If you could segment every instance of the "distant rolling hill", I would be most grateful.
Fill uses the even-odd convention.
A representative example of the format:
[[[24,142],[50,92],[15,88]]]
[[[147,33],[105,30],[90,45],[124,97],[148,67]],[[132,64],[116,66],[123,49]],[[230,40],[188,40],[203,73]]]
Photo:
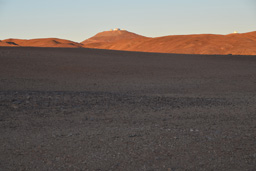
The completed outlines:
[[[27,40],[21,39],[8,39],[0,41],[0,46],[20,46],[43,47],[56,47],[85,48],[107,49],[116,50],[133,51],[150,52],[169,53],[192,54],[223,54],[246,55],[256,55],[256,31],[247,33],[240,33],[224,35],[208,34],[182,35],[175,35],[160,37],[153,38],[147,37],[140,35],[124,30],[117,30],[113,31],[106,31],[99,33],[94,36],[79,43],[68,40],[54,38],[36,39]]]
[[[24,39],[10,39],[2,40],[3,45],[12,46],[18,46],[41,47],[67,47],[74,48],[81,47],[83,46],[79,43],[74,42],[69,40],[54,38],[44,38],[40,39],[32,39],[28,40]],[[1,47],[1,43],[0,45]]]
[[[117,31],[121,33],[116,34],[116,31],[107,31],[95,36],[82,42],[83,47],[92,48],[107,49],[118,50],[135,51],[150,52],[171,53],[194,54],[226,54],[249,55],[256,55],[256,31],[254,32],[238,34],[219,35],[209,34],[187,35],[177,35],[152,38],[145,37],[138,35],[125,31]],[[121,37],[121,39],[117,38]]]
[[[84,47],[96,48],[111,49],[126,50],[125,47],[120,47],[123,45],[125,45],[126,46],[129,41],[134,40],[138,41],[141,40],[145,41],[145,40],[149,39],[149,38],[124,30],[117,30],[115,31],[107,31],[101,32],[90,38],[82,42],[80,43],[82,43]],[[114,49],[112,43],[117,44],[118,44],[116,48],[115,46]]]

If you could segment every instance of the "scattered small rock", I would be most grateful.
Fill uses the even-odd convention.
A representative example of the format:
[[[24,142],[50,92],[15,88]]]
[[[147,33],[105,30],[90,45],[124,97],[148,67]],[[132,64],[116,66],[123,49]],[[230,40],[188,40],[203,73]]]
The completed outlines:
[[[14,104],[13,104],[10,106],[14,109],[18,109],[18,105]]]
[[[68,137],[73,136],[73,133],[70,133],[66,136]]]
[[[134,137],[141,137],[143,135],[136,134],[132,134],[128,136],[131,138]]]

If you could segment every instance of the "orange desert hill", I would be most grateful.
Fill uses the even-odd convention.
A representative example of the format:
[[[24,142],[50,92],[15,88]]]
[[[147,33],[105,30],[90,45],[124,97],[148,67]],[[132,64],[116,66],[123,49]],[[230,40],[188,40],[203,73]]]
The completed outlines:
[[[40,39],[32,39],[28,40],[22,39],[8,39],[1,41],[4,43],[9,45],[7,46],[21,46],[38,47],[72,47],[81,47],[83,46],[79,43],[78,43],[71,41],[63,39],[53,38],[42,38]]]
[[[19,39],[8,39],[0,41],[0,46],[20,46],[43,47],[56,47],[85,48],[108,49],[115,50],[134,51],[149,52],[170,53],[193,54],[223,54],[246,55],[256,55],[256,31],[247,33],[234,33],[225,35],[207,34],[181,35],[173,35],[153,38],[147,37],[130,32],[125,30],[116,29],[114,30],[101,32],[90,38],[79,43],[68,40],[54,38],[34,39],[29,40]]]
[[[82,42],[81,42],[84,46],[89,47],[94,47],[92,48],[99,46],[104,46],[109,44],[113,42],[116,42],[121,41],[125,43],[127,41],[135,39],[146,39],[146,37],[133,33],[129,32],[125,30],[116,29],[114,30],[101,32],[90,38]]]
[[[93,37],[82,42],[86,48],[110,49],[115,50],[135,51],[148,52],[171,53],[194,54],[225,54],[248,55],[256,55],[256,32],[245,33],[239,34],[240,33],[224,35],[206,34],[184,35],[178,35],[150,38],[137,35],[138,36],[130,36],[129,39],[127,35],[125,39],[118,39],[119,35],[114,31],[109,31],[107,32],[103,32]],[[128,35],[133,33],[128,32]],[[107,42],[105,37],[108,37]],[[125,31],[123,31],[126,35]]]

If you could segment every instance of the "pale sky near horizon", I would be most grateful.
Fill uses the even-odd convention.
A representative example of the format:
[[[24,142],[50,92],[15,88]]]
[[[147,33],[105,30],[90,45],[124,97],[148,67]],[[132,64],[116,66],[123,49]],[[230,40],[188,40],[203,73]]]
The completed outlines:
[[[78,42],[82,41],[93,36],[97,33],[115,28],[121,28],[139,34],[150,37],[155,37],[171,35],[212,33],[210,34],[228,34],[237,31],[241,33],[253,31],[256,31],[256,0],[128,0],[125,1],[121,0],[0,0],[0,40],[11,38],[29,39],[34,38],[46,38],[53,37],[67,39]]]

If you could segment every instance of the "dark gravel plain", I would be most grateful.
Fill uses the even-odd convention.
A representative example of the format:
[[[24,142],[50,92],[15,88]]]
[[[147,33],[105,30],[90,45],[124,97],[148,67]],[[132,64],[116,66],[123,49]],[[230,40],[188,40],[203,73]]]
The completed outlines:
[[[100,171],[117,170],[143,170],[147,171],[160,170],[166,171],[201,170],[209,170],[252,171],[256,170],[256,56],[185,55],[130,52],[88,49],[56,48],[0,47],[0,171],[19,170],[96,170]]]

